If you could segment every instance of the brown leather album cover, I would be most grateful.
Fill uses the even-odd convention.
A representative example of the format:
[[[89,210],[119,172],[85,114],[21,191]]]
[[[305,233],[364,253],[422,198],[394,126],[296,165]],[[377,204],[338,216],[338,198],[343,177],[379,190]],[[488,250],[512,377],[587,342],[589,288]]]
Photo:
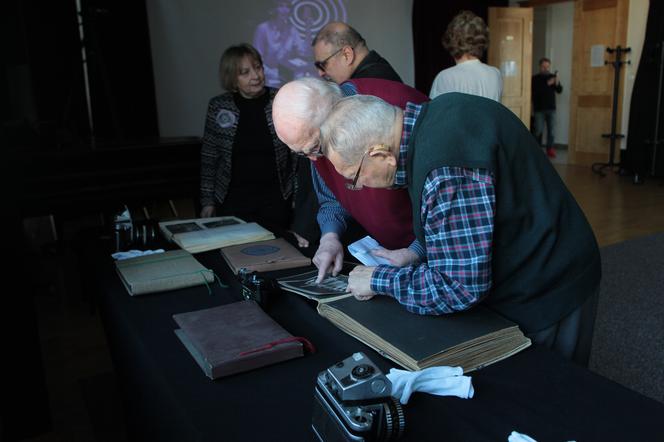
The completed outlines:
[[[304,338],[294,337],[263,311],[255,301],[242,301],[216,307],[172,315],[179,328],[174,331],[208,377],[214,379],[250,370],[294,358],[303,356],[303,342],[308,343]]]
[[[258,272],[279,270],[300,267],[305,267],[311,264],[311,260],[305,256],[283,238],[279,238],[265,241],[260,241],[226,247],[221,249],[222,256],[234,273],[237,274],[240,268],[245,268],[250,271],[258,271]]]

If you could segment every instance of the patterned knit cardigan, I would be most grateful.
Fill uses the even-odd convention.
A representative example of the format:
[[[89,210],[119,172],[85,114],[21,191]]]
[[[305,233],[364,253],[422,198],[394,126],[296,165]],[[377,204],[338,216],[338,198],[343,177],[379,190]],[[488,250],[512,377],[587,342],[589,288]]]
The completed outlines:
[[[228,92],[212,98],[209,103],[201,151],[201,203],[202,207],[213,204],[219,206],[223,203],[228,191],[231,175],[232,150],[240,116],[240,112],[234,101],[232,93]],[[265,112],[270,133],[272,137],[275,154],[277,173],[283,198],[288,199],[294,191],[295,185],[295,168],[297,163],[288,147],[280,141],[276,134],[272,119],[272,103],[277,90],[272,88],[266,88],[270,98],[265,108]]]

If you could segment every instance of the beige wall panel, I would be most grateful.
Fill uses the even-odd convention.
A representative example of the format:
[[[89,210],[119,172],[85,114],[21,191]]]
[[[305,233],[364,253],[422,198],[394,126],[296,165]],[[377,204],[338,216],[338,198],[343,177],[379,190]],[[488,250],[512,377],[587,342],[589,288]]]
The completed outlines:
[[[505,106],[513,110],[526,126],[530,126],[531,89],[532,59],[532,28],[533,12],[532,8],[520,8],[516,7],[496,8],[491,7],[489,11],[489,26],[491,30],[491,36],[487,63],[500,69],[503,79],[503,93],[501,101]]]
[[[609,144],[609,138],[601,138],[601,134],[610,132],[611,109],[606,107],[585,107],[579,109],[577,115],[577,125],[576,144],[578,152],[595,153],[604,153],[608,152]]]
[[[583,30],[583,56],[581,73],[582,73],[580,89],[585,93],[594,94],[611,94],[612,90],[613,68],[607,64],[602,67],[590,67],[590,55],[592,46],[600,44],[612,47],[615,39],[615,28],[616,18],[615,9],[598,9],[586,13],[585,18],[587,25]],[[609,60],[608,54],[604,53],[604,60]]]
[[[509,37],[501,40],[499,48],[500,54],[499,56],[501,60],[509,60],[515,62],[514,71],[514,75],[503,77],[503,97],[521,96],[523,93],[523,62],[522,49],[523,39],[522,32],[523,24],[522,20],[506,19],[502,19],[499,23],[501,30],[501,34]]]

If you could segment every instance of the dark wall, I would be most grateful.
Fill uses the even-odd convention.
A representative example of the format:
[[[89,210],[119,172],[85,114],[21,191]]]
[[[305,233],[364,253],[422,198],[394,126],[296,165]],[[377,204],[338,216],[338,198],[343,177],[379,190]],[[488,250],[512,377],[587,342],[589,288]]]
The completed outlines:
[[[0,18],[0,42],[3,52],[0,63],[0,142],[12,155],[10,176],[2,175],[7,180],[22,216],[97,211],[105,205],[137,198],[147,199],[160,195],[171,196],[196,193],[193,184],[198,178],[198,140],[158,140],[158,128],[147,14],[144,0],[81,0],[85,39],[81,41],[75,1],[59,2],[43,0],[12,0],[4,2]],[[91,131],[86,93],[86,77],[89,82],[93,127]],[[82,47],[86,48],[88,75],[84,75]]]
[[[88,50],[90,84],[95,138],[103,140],[124,140],[158,136],[158,126],[147,13],[145,1],[120,0],[82,0],[85,36]]]
[[[455,0],[434,2],[422,0],[414,0],[412,20],[415,64],[415,88],[428,95],[435,76],[442,70],[454,66],[454,59],[442,48],[441,39],[448,24],[456,14],[463,10],[470,10],[488,22],[488,7],[508,6],[508,0],[483,0],[467,1]]]
[[[10,146],[36,148],[42,150],[59,150],[91,146],[80,37],[74,1],[60,2],[32,0],[13,0],[4,3],[0,20],[2,53],[0,76],[0,140]],[[95,138],[101,141],[108,140],[117,141],[158,136],[156,107],[146,7],[144,1],[82,0],[83,17]]]
[[[75,2],[59,2],[15,0],[3,3],[1,18],[1,33],[0,44],[2,48],[1,67],[0,103],[1,115],[0,136],[5,145],[25,147],[54,146],[72,144],[79,137],[85,137],[89,134],[84,99],[79,40],[76,25]]]

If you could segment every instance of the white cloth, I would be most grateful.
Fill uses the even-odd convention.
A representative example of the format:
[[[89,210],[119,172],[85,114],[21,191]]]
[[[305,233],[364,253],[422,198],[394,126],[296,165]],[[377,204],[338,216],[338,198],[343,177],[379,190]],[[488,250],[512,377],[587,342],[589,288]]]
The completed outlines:
[[[392,384],[392,390],[391,395],[396,398],[403,404],[407,404],[412,393],[416,391],[428,393],[441,396],[456,396],[464,399],[473,397],[474,391],[470,376],[463,376],[463,369],[460,367],[451,367],[443,366],[441,367],[432,367],[422,370],[413,372],[404,370],[391,369],[387,376]]]
[[[111,255],[114,259],[118,260],[122,260],[142,256],[149,255],[157,253],[162,253],[165,251],[162,249],[158,249],[156,250],[147,250],[143,251],[139,250],[131,250],[123,252],[116,252]]]
[[[538,442],[526,434],[519,433],[515,431],[512,431],[508,438],[508,442]]]
[[[450,68],[442,70],[436,77],[433,83],[430,93],[431,100],[442,93],[458,92],[485,97],[499,102],[502,94],[502,77],[500,72],[497,68],[485,64],[478,60],[469,60],[456,65]]]

